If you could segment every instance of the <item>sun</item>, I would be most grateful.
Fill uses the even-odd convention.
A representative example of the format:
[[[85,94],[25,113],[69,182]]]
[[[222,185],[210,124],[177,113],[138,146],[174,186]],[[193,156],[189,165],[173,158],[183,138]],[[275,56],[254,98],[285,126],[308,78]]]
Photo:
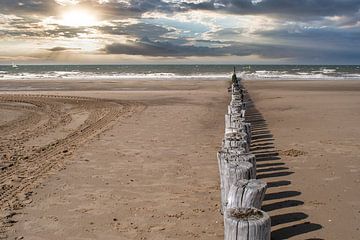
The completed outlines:
[[[66,26],[77,27],[81,27],[92,26],[97,25],[98,22],[96,17],[94,13],[90,11],[83,9],[73,9],[67,11],[62,15],[61,24]]]

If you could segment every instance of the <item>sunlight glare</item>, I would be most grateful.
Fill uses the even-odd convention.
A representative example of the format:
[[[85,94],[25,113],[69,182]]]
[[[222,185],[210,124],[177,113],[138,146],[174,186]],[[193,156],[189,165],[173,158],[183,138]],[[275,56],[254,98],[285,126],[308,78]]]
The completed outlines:
[[[76,27],[80,27],[93,26],[97,24],[97,20],[94,14],[94,13],[84,10],[71,10],[69,11],[68,11],[63,14],[61,24],[67,26]]]

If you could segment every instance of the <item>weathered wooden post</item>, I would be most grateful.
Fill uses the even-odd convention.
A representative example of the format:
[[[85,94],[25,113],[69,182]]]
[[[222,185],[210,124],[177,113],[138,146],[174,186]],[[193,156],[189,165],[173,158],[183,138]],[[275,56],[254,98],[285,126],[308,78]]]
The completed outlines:
[[[230,100],[235,101],[241,101],[242,100],[241,95],[240,93],[232,93],[231,97],[232,95],[232,99]]]
[[[263,211],[259,210],[255,208],[228,208],[225,213],[224,216],[225,240],[270,240],[271,221],[269,215]]]
[[[250,143],[251,139],[251,123],[249,123],[245,122],[245,118],[242,117],[241,114],[226,114],[225,117],[225,133],[226,131],[230,132],[234,130],[231,129],[244,129],[248,136],[249,140]]]
[[[225,132],[224,137],[225,138],[236,138],[241,139],[247,141],[248,138],[246,133],[243,128],[241,129],[231,129],[234,131],[229,132]]]
[[[244,150],[223,149],[218,152],[217,157],[220,162],[231,162],[235,161],[239,162],[243,161],[245,162],[249,162],[255,166],[256,166],[256,156],[253,154],[247,153],[246,154]]]
[[[253,179],[241,179],[236,182],[231,186],[228,194],[227,205],[228,208],[250,208],[252,207],[260,209],[266,192],[267,184],[261,180]]]
[[[241,106],[233,105],[229,104],[231,105],[228,105],[228,114],[242,114],[241,111],[244,110]]]
[[[218,155],[218,160],[220,175],[221,193],[222,211],[223,213],[227,204],[227,199],[230,188],[235,182],[241,179],[256,179],[256,166],[249,162],[244,161],[244,158],[239,157],[237,158],[226,158],[225,155],[219,152]]]
[[[225,117],[225,127],[228,128],[241,128],[244,123],[245,123],[245,119],[240,116],[242,115],[238,114],[226,114]]]
[[[231,100],[230,104],[228,104],[235,107],[241,107],[241,108],[246,110],[247,108],[248,103],[241,100],[233,100],[235,99]]]
[[[242,121],[234,121],[231,117],[231,115],[225,115],[225,135],[226,133],[239,132],[244,131],[247,135],[247,140],[249,143],[250,145],[251,141],[251,135],[252,137],[251,130],[251,123],[249,123]]]
[[[241,148],[245,149],[245,152],[248,153],[250,148],[248,142],[245,140],[241,138],[233,136],[234,137],[225,137],[223,141],[222,148],[234,149],[238,149]]]

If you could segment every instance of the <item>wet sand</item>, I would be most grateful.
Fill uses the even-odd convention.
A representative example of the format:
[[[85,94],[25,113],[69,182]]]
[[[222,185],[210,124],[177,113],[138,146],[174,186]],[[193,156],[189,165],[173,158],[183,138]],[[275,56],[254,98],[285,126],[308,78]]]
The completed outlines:
[[[216,153],[220,145],[224,129],[224,116],[228,102],[227,83],[223,81],[131,81],[72,82],[59,80],[55,82],[23,81],[4,82],[0,87],[2,97],[0,115],[5,116],[0,122],[2,132],[1,147],[7,151],[6,163],[2,164],[5,186],[16,191],[8,190],[7,198],[2,204],[3,227],[9,240],[20,236],[24,239],[223,239],[222,217],[219,213],[219,180]],[[248,119],[254,126],[252,151],[258,156],[258,176],[269,183],[269,189],[263,207],[272,217],[272,239],[358,239],[360,206],[359,183],[360,164],[359,160],[360,146],[358,142],[360,115],[360,82],[248,81],[245,84],[256,107],[248,111]],[[19,161],[21,168],[10,165],[11,161]],[[21,148],[22,155],[11,158]],[[40,94],[45,96],[29,96],[25,94]],[[32,179],[35,171],[39,177]]]

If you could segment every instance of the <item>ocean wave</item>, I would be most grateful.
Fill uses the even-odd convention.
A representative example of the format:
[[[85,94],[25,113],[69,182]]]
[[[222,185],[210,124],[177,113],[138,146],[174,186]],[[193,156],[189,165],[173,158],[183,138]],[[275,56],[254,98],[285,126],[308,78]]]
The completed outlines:
[[[146,73],[130,73],[108,72],[94,72],[72,71],[48,71],[35,73],[33,72],[19,72],[15,73],[3,71],[0,72],[0,80],[54,80],[58,79],[71,80],[129,80],[137,79],[152,80],[172,80],[181,79],[185,80],[226,79],[231,79],[231,72],[223,73],[193,73],[183,74],[168,72],[153,72],[149,71]],[[250,80],[360,80],[360,73],[336,72],[336,69],[322,69],[318,71],[300,71],[296,72],[290,71],[282,71],[278,70],[272,71],[267,70],[249,71],[244,71],[238,74],[242,78]]]
[[[275,79],[284,80],[322,80],[320,79],[327,80],[360,80],[360,74],[343,74],[345,73],[333,75],[331,74],[327,74],[322,71],[312,71],[311,73],[307,72],[287,73],[278,73],[275,71],[272,72],[270,72],[264,73],[266,72],[257,73],[259,72],[251,73],[247,73],[243,74],[243,78],[245,79],[254,80],[277,80]],[[330,72],[333,73],[333,71]]]
[[[110,73],[88,72],[64,72],[56,71],[58,72],[38,73],[23,73],[0,75],[1,80],[43,80],[58,79],[81,80],[87,79],[92,80],[104,80],[109,79],[113,80],[120,79],[118,80],[135,79],[147,79],[151,80],[164,79],[219,79],[225,79],[229,78],[229,74],[202,74],[184,75],[180,75],[172,73],[165,73],[167,72],[159,73],[148,73],[144,74],[132,73],[115,73],[117,72]]]

